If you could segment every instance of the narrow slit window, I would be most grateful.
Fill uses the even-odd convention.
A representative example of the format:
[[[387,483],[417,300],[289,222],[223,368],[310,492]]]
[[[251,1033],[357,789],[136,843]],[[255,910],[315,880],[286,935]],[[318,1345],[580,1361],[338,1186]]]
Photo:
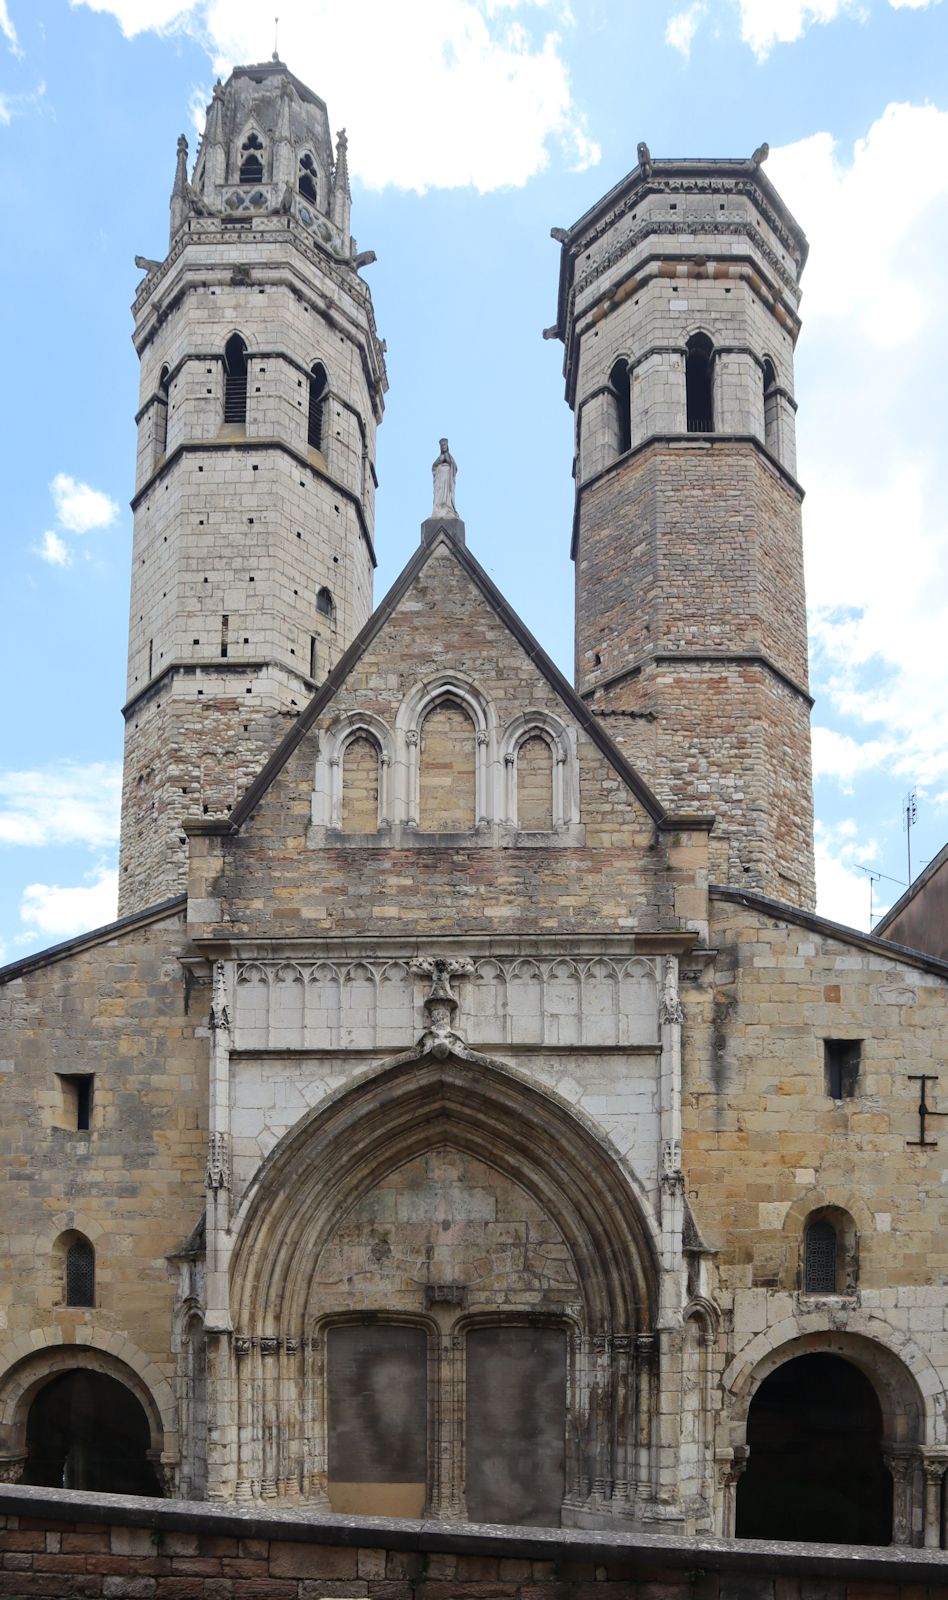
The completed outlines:
[[[241,147],[240,184],[260,184],[263,180],[263,162],[262,158],[264,147],[257,133],[251,133]]]
[[[315,363],[311,369],[309,384],[308,423],[308,443],[312,448],[322,451],[323,445],[325,407],[328,391],[328,380],[326,371],[322,363]]]
[[[318,656],[318,651],[317,640],[315,636],[311,636],[310,641],[310,650],[309,673],[310,679],[317,680]]]
[[[617,454],[623,454],[631,448],[631,376],[628,362],[624,359],[620,359],[615,362],[610,373],[609,385],[612,396]]]
[[[837,1267],[838,1245],[836,1231],[831,1222],[825,1218],[819,1218],[810,1223],[806,1229],[804,1252],[804,1290],[808,1293],[835,1293],[837,1288]]]
[[[226,342],[224,354],[224,424],[246,425],[248,375],[247,370],[247,346],[239,334],[234,334]]]
[[[711,341],[706,335],[698,333],[687,341],[685,366],[687,411],[687,432],[692,433],[710,433],[714,431],[712,370],[713,348]]]
[[[169,370],[167,366],[163,366],[160,373],[158,391],[154,405],[154,442],[156,463],[165,455],[167,444],[168,414]]]
[[[764,359],[762,373],[764,416],[764,438],[766,447],[775,454],[777,450],[778,436],[778,402],[776,370],[769,357]]]
[[[95,1306],[95,1253],[91,1241],[79,1235],[67,1248],[65,1263],[65,1301],[67,1306],[89,1308]]]

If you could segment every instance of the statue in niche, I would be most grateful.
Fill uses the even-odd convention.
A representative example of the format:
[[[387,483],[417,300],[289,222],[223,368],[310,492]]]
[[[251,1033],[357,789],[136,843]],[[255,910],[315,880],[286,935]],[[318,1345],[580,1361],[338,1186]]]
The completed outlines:
[[[459,518],[455,501],[457,470],[457,463],[449,452],[447,439],[443,437],[440,441],[440,455],[432,465],[433,483],[433,517],[444,517]]]

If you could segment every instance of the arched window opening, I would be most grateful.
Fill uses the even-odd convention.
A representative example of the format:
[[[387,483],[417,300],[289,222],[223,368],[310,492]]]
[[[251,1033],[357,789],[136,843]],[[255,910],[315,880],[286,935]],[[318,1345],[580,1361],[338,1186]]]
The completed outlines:
[[[262,142],[256,133],[252,132],[244,142],[241,148],[240,183],[249,185],[262,183],[263,179],[263,165],[262,156],[264,148]]]
[[[762,376],[764,415],[764,429],[765,445],[772,453],[776,453],[778,440],[778,407],[777,380],[775,368],[770,358],[765,356],[763,363]]]
[[[77,1235],[67,1247],[65,1261],[65,1302],[66,1306],[90,1308],[95,1306],[95,1253],[92,1243],[82,1235]]]
[[[472,831],[475,825],[475,729],[469,714],[459,701],[447,697],[437,703],[424,719],[420,742],[420,786],[419,825],[421,830],[435,833]]]
[[[154,405],[154,441],[156,462],[165,455],[167,443],[169,383],[170,376],[169,369],[166,364],[161,370],[159,378],[158,392]]]
[[[316,167],[312,156],[307,153],[302,156],[299,166],[298,186],[300,193],[314,204],[318,204],[318,180]]]
[[[823,1217],[810,1222],[805,1231],[804,1252],[804,1290],[808,1293],[836,1293],[838,1280],[838,1241],[835,1227],[827,1218]]]
[[[335,614],[335,604],[331,591],[324,586],[319,589],[316,598],[316,609],[319,614],[333,620]]]
[[[859,1368],[835,1354],[811,1353],[787,1361],[763,1380],[751,1403],[747,1427],[748,1467],[737,1485],[737,1538],[885,1545],[892,1537],[892,1481],[882,1459],[882,1414],[875,1388]]]
[[[628,362],[624,358],[616,361],[610,373],[609,384],[613,399],[617,454],[626,453],[631,447],[631,376]]]
[[[324,366],[317,362],[312,366],[309,384],[308,425],[308,443],[310,447],[321,451],[323,447],[324,420],[325,406],[328,395],[328,378]]]
[[[709,433],[714,431],[712,373],[713,345],[706,335],[699,333],[692,336],[687,342],[685,368],[686,381],[687,429],[688,433]]]
[[[526,831],[550,831],[553,827],[553,755],[547,740],[537,735],[532,735],[521,743],[517,752],[517,822],[519,829]]]
[[[352,740],[345,749],[343,765],[342,806],[341,826],[344,832],[373,833],[378,832],[379,801],[379,750],[374,741],[364,735]]]
[[[328,1488],[332,1511],[366,1515],[423,1517],[427,1498],[427,1337],[421,1327],[384,1325],[331,1326],[327,1340],[328,1448]]]
[[[107,1493],[121,1493],[160,1496],[162,1491],[148,1456],[151,1440],[147,1416],[138,1398],[116,1378],[81,1367],[60,1374],[40,1389],[31,1405],[27,1425],[27,1460],[22,1481],[32,1485]]]
[[[248,375],[247,368],[247,347],[240,335],[235,333],[226,342],[224,354],[224,424],[246,425]]]

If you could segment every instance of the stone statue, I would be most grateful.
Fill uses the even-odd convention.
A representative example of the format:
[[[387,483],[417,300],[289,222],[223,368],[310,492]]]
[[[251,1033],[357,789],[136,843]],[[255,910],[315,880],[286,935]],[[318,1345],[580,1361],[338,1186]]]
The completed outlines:
[[[457,465],[448,448],[448,440],[444,437],[440,441],[440,454],[432,466],[433,482],[433,517],[445,517],[457,518],[458,514],[455,499],[457,471]]]

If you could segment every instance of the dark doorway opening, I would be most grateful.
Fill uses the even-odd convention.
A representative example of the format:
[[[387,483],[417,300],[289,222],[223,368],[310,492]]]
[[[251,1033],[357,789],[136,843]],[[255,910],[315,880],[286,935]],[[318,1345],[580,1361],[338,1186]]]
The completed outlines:
[[[147,1454],[150,1444],[149,1426],[142,1404],[121,1382],[100,1373],[78,1369],[55,1378],[39,1391],[30,1408],[27,1431],[28,1457],[22,1481],[32,1485],[117,1493],[160,1495],[161,1490]]]
[[[878,1398],[869,1380],[850,1362],[830,1354],[809,1354],[788,1361],[764,1380],[752,1402],[748,1419],[749,1462],[737,1491],[736,1533],[737,1537],[886,1545],[892,1535],[892,1482],[881,1455],[882,1419]]]

